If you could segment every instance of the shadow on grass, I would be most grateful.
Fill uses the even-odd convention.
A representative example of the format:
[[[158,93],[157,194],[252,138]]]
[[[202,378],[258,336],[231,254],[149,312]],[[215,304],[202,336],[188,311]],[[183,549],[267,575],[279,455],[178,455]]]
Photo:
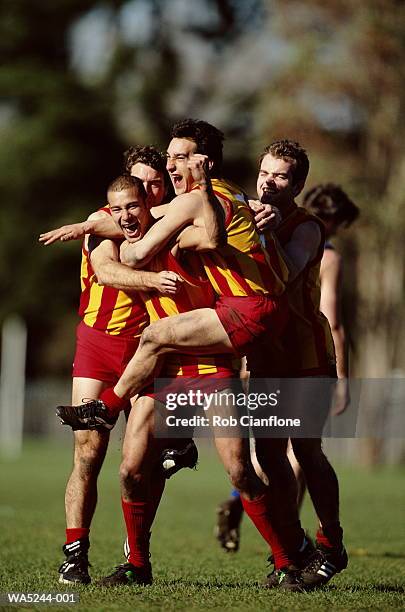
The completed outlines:
[[[180,585],[184,587],[205,588],[219,588],[242,589],[246,589],[250,588],[255,589],[263,589],[263,586],[258,582],[235,582],[231,583],[223,581],[215,581],[209,580],[205,581],[193,580],[192,579],[188,580],[183,578],[181,579],[163,579],[159,581],[161,585],[171,586],[171,587]]]
[[[269,591],[259,582],[235,582],[231,583],[223,581],[205,581],[181,579],[180,580],[172,579],[159,580],[160,586],[165,585],[171,587],[180,585],[184,587],[193,588],[215,588],[242,589],[253,589],[263,591]],[[379,593],[392,593],[405,594],[405,587],[381,583],[382,584],[360,585],[341,585],[329,584],[323,588],[322,587],[311,591],[307,591],[307,593],[347,592],[358,593],[364,593],[372,591]]]
[[[362,592],[368,592],[373,591],[379,593],[400,593],[405,594],[405,587],[390,585],[382,583],[383,584],[374,584],[366,586],[362,585],[328,585],[324,591],[324,592],[329,591],[333,592],[337,591],[341,591],[357,593]],[[321,592],[319,590],[314,592]]]

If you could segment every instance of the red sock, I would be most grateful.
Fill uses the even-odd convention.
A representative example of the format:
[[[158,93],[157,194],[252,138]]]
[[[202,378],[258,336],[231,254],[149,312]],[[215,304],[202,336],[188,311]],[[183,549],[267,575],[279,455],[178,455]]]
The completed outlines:
[[[66,531],[66,540],[65,544],[69,544],[76,541],[76,540],[84,538],[89,537],[89,528],[67,528]]]
[[[328,548],[338,548],[342,547],[343,531],[339,523],[331,524],[331,525],[318,528],[316,535],[316,542]]]
[[[265,494],[251,501],[250,501],[241,496],[241,500],[245,511],[256,527],[262,536],[269,545],[273,555],[275,569],[279,569],[293,564],[293,562],[289,557],[287,552],[283,547],[269,520],[268,511],[268,504],[267,495]]]
[[[137,567],[146,567],[149,563],[149,531],[148,508],[148,502],[144,501],[128,502],[122,499],[122,507],[126,526],[130,553],[128,561]]]
[[[121,411],[125,409],[128,403],[128,399],[123,399],[116,395],[113,388],[108,388],[101,392],[100,396],[100,400],[102,400],[108,409],[108,413],[112,416],[118,416]]]

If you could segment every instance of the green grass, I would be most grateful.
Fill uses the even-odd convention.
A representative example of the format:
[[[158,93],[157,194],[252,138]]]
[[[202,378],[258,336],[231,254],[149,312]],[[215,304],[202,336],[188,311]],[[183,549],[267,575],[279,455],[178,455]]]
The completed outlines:
[[[405,581],[405,492],[403,471],[398,468],[385,468],[369,473],[358,468],[340,469],[342,517],[350,559],[350,566],[322,591],[304,594],[288,594],[277,591],[265,591],[258,586],[266,573],[266,548],[248,521],[244,520],[241,551],[235,556],[227,555],[219,549],[212,535],[216,504],[227,495],[229,488],[221,467],[210,448],[200,452],[201,460],[198,472],[184,471],[169,481],[153,532],[152,557],[155,581],[152,587],[125,587],[107,590],[91,586],[71,589],[80,592],[81,604],[60,609],[109,611],[114,610],[203,610],[210,609],[233,610],[373,610],[405,609],[404,587]],[[61,548],[64,536],[64,488],[71,464],[70,448],[37,441],[26,443],[22,457],[17,462],[0,462],[0,591],[38,591],[55,592],[65,588],[57,582],[57,568],[62,561]],[[91,573],[96,578],[110,571],[115,565],[122,562],[123,521],[121,515],[117,475],[119,460],[119,443],[113,441],[100,479],[99,502],[91,533]],[[303,524],[314,530],[315,520],[308,502],[303,511]]]

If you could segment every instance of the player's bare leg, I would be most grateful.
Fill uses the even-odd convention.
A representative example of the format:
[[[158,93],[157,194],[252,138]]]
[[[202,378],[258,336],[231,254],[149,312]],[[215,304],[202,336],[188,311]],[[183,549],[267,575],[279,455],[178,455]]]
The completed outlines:
[[[70,425],[73,429],[83,429],[104,427],[111,429],[114,425],[120,411],[124,409],[127,400],[136,395],[151,382],[158,372],[165,354],[172,353],[185,353],[190,355],[233,354],[235,351],[223,326],[214,309],[203,308],[172,316],[156,321],[144,330],[137,350],[125,369],[115,387],[106,389],[101,396],[101,401],[94,401],[77,406],[61,406],[57,408],[57,413],[62,423]]]
[[[257,476],[249,459],[249,444],[247,439],[239,438],[227,438],[215,437],[215,446],[233,487],[238,490],[241,496],[251,501],[265,492],[265,488],[263,484]]]
[[[348,557],[343,542],[343,532],[339,520],[339,490],[337,477],[334,470],[322,450],[322,439],[291,439],[294,453],[304,472],[309,493],[317,515],[320,521],[320,526],[316,535],[317,549],[309,563],[302,572],[302,577],[307,588],[313,588],[324,585],[337,573],[345,569],[348,563]]]
[[[292,509],[285,505],[285,515],[281,522],[277,513],[273,512],[275,505],[279,503],[279,499],[273,497],[270,487],[265,485],[257,475],[251,463],[249,439],[242,437],[242,432],[232,426],[235,437],[224,437],[224,432],[214,430],[216,448],[232,484],[240,493],[244,509],[262,536],[269,545],[276,560],[277,568],[292,566],[299,556],[300,549],[305,541],[304,533],[300,525],[297,514],[294,510],[294,503]],[[219,406],[222,416],[225,409],[226,416],[233,411],[235,417],[240,416],[233,407]],[[298,578],[293,584],[289,584],[289,589],[302,590]],[[281,488],[280,495],[284,498],[284,493]],[[216,409],[218,414],[218,405]]]
[[[69,425],[74,429],[84,429],[104,427],[112,429],[120,412],[126,406],[128,399],[135,396],[151,382],[157,375],[165,354],[170,353],[185,353],[191,355],[207,355],[228,353],[234,354],[235,350],[225,330],[214,309],[210,308],[202,308],[162,319],[148,326],[142,334],[138,348],[114,388],[108,388],[101,394],[100,401],[93,401],[77,406],[59,406],[56,411],[63,424]]]
[[[139,346],[135,354],[128,364],[122,376],[114,388],[114,394],[123,399],[131,397],[138,393],[152,378],[160,357],[166,353],[175,352],[201,355],[206,354],[233,353],[234,349],[225,330],[222,325],[214,309],[205,308],[162,319],[152,324],[143,332]]]
[[[120,469],[120,476],[122,503],[122,507],[127,530],[128,563],[118,566],[112,574],[102,579],[99,584],[103,586],[113,586],[131,584],[147,585],[152,583],[152,573],[149,558],[149,549],[150,531],[165,485],[164,473],[156,467],[162,452],[168,445],[172,447],[183,440],[169,440],[154,437],[156,419],[161,419],[159,412],[155,410],[155,402],[152,398],[145,396],[138,399],[134,404],[129,416],[123,446],[123,454]],[[163,433],[164,422],[156,424],[159,428],[159,432]]]
[[[68,583],[75,582],[89,583],[87,552],[89,547],[89,530],[97,502],[97,479],[105,457],[109,440],[109,434],[108,430],[94,431],[74,431],[74,461],[73,468],[66,487],[65,498],[66,526],[66,540],[64,551],[70,563],[63,563],[60,569],[60,581]],[[93,379],[73,377],[72,396],[73,404],[80,403],[85,397],[98,397],[106,386],[104,382]]]
[[[97,479],[105,457],[109,440],[109,431],[102,431],[74,431],[74,437],[75,441],[73,469],[67,484],[65,498],[66,522],[68,528],[89,528],[93,517],[97,501]],[[107,384],[97,380],[82,378],[73,378],[72,400],[73,404],[81,403],[84,398],[98,397]]]

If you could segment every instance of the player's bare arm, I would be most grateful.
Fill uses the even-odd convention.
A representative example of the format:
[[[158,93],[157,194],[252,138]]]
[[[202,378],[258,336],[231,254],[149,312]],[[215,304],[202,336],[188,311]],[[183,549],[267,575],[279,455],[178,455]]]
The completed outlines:
[[[321,291],[320,310],[328,319],[331,329],[335,348],[337,375],[339,379],[335,393],[333,414],[340,414],[347,408],[350,402],[350,396],[348,380],[349,371],[348,354],[344,325],[343,324],[341,311],[342,269],[342,258],[335,250],[327,249],[324,253],[321,263],[320,273],[321,287]]]
[[[192,226],[186,226],[179,234],[176,240],[176,243],[179,248],[183,250],[190,250],[198,252],[203,252],[215,250],[214,243],[209,238],[205,229],[203,228]]]
[[[322,239],[320,229],[315,222],[309,221],[298,226],[293,233],[289,242],[283,248],[278,241],[278,248],[280,253],[288,267],[289,271],[289,284],[303,271],[305,267],[316,255]]]
[[[58,241],[66,242],[73,240],[81,240],[87,235],[94,235],[114,240],[122,237],[120,230],[118,230],[116,225],[109,214],[104,211],[98,211],[91,214],[86,221],[65,225],[40,235],[39,240],[46,246]],[[158,219],[162,217],[166,214],[168,206],[167,204],[152,207],[151,213],[154,218]]]
[[[225,224],[225,210],[224,203],[217,198],[214,193],[208,171],[209,164],[207,155],[195,154],[190,157],[187,165],[191,171],[194,181],[199,185],[200,189],[199,193],[202,199],[202,207],[204,227],[207,235],[204,241],[207,246],[206,248],[214,249],[225,245],[227,241],[227,236]]]
[[[159,219],[164,216],[167,212],[169,204],[160,204],[162,205],[157,205],[150,208],[150,212],[151,214],[154,219]]]
[[[180,195],[175,198],[168,207],[166,215],[151,227],[142,239],[132,244],[126,244],[121,251],[121,261],[134,268],[142,268],[151,260],[153,256],[161,250],[168,242],[173,237],[183,228],[190,225],[200,229],[200,238],[201,242],[205,232],[204,243],[206,249],[218,247],[215,236],[220,236],[222,231],[212,230],[209,235],[205,227],[203,207],[203,202],[205,195],[201,195],[200,191],[193,191],[193,192]],[[217,219],[217,215],[213,216]]]
[[[135,291],[149,291],[153,290],[166,295],[173,295],[177,292],[180,280],[176,273],[169,271],[163,271],[158,273],[148,271],[134,270],[123,264],[119,260],[119,248],[117,244],[107,239],[102,241],[92,252],[90,258],[92,266],[97,277],[98,284],[112,287],[126,292]]]
[[[86,234],[92,234],[108,238],[115,239],[122,236],[108,213],[104,211],[98,211],[91,214],[86,221],[76,223],[62,226],[59,228],[40,234],[39,241],[43,243],[47,246],[55,242],[60,241],[64,242],[74,240],[80,240],[84,238]]]

